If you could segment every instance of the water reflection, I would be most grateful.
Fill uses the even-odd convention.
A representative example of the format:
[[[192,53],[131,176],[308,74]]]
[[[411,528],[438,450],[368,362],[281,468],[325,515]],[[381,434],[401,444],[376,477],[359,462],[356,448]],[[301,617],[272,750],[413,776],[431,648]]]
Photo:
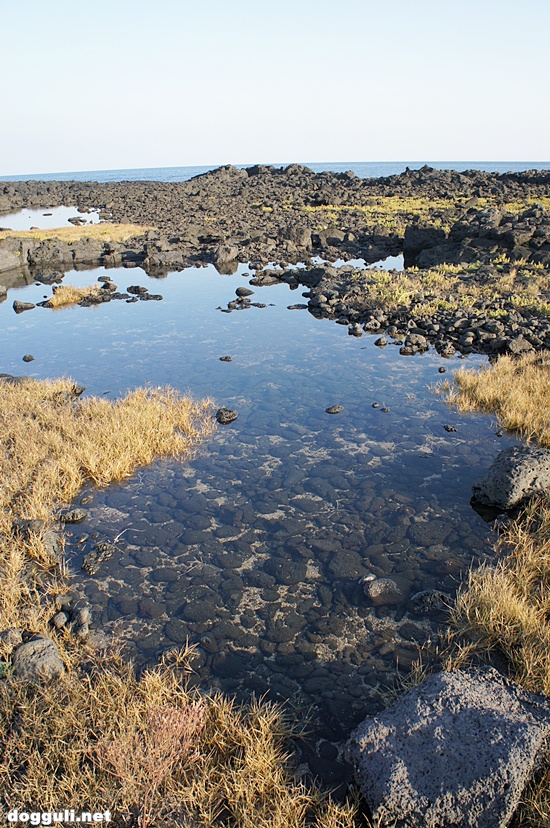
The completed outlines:
[[[77,207],[58,206],[49,208],[31,209],[26,208],[16,212],[4,214],[0,214],[0,228],[16,231],[28,230],[32,228],[45,229],[51,229],[71,225],[70,219],[78,219],[80,223],[94,224],[99,222],[99,211],[79,212]]]

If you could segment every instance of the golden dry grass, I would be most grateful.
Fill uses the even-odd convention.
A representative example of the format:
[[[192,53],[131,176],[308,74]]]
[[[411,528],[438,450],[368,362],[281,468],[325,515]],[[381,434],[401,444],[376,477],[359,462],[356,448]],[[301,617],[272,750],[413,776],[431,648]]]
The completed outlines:
[[[529,440],[533,440],[545,446],[550,446],[550,354],[544,352],[539,354],[528,354],[519,359],[509,356],[501,356],[495,365],[477,370],[461,369],[455,374],[456,387],[450,390],[448,400],[462,411],[478,410],[496,414],[501,424],[507,429]]]
[[[82,226],[69,226],[57,228],[15,231],[9,230],[0,230],[0,240],[8,238],[31,239],[46,241],[54,239],[68,243],[73,243],[85,240],[95,240],[107,242],[124,242],[132,238],[141,236],[155,228],[148,226],[141,226],[133,224],[119,224],[107,222],[99,222],[101,223]]]
[[[61,285],[54,288],[54,292],[51,298],[46,301],[46,306],[55,309],[76,305],[85,298],[98,295],[101,291],[101,287],[98,283],[84,287],[76,287],[69,285]]]
[[[55,637],[67,669],[54,683],[34,684],[9,674],[9,645],[0,646],[0,756],[0,804],[6,809],[50,811],[65,807],[94,812],[112,810],[114,825],[165,828],[354,828],[356,808],[353,804],[337,805],[319,792],[294,779],[285,746],[292,729],[280,709],[257,703],[243,711],[220,695],[206,697],[186,688],[193,652],[183,649],[137,679],[133,666],[122,659],[115,649],[98,652],[78,641],[70,631],[53,633],[48,622],[54,612],[53,594],[66,591],[66,580],[57,560],[47,550],[42,529],[24,539],[12,530],[16,518],[39,518],[48,523],[57,507],[72,500],[87,479],[101,485],[128,477],[136,468],[162,456],[187,457],[213,427],[210,402],[188,400],[170,389],[138,389],[117,402],[92,397],[79,400],[71,380],[38,381],[0,382],[0,582],[0,631],[14,627]]]
[[[447,667],[464,665],[474,658],[503,660],[513,678],[529,690],[550,695],[550,502],[545,498],[531,503],[502,536],[496,550],[498,557],[496,565],[484,565],[469,574],[468,581],[458,594],[452,618],[454,629],[447,661]],[[496,414],[501,424],[518,435],[550,447],[550,354],[527,355],[518,359],[507,356],[500,357],[494,366],[475,371],[462,369],[455,375],[456,387],[448,392],[448,400],[462,411],[479,410]],[[550,828],[550,768],[527,791],[515,825],[530,828]]]
[[[197,402],[182,397],[170,389],[138,389],[116,402],[94,397],[79,400],[74,397],[74,383],[68,379],[40,382],[30,379],[20,383],[2,382],[0,388],[0,458],[2,474],[0,480],[0,575],[3,586],[0,596],[0,629],[20,625],[23,616],[37,625],[43,612],[42,603],[36,600],[36,577],[29,578],[29,560],[45,570],[54,564],[41,537],[37,536],[30,541],[14,540],[12,525],[17,517],[50,521],[54,510],[74,498],[87,479],[101,486],[128,477],[139,466],[151,463],[157,456],[189,456],[198,442],[212,431],[211,404],[208,400]]]
[[[178,826],[241,828],[353,828],[356,809],[353,804],[339,806],[293,778],[285,743],[293,730],[281,710],[266,704],[252,704],[245,711],[220,695],[204,696],[185,687],[192,653],[181,651],[137,679],[132,667],[114,653],[102,661],[90,651],[87,672],[65,674],[56,684],[32,685],[12,677],[0,683],[0,712],[4,720],[0,741],[4,759],[0,767],[0,788],[5,802],[20,809],[57,810],[65,801],[77,810],[112,811],[115,825],[127,825],[137,817],[140,828]]]

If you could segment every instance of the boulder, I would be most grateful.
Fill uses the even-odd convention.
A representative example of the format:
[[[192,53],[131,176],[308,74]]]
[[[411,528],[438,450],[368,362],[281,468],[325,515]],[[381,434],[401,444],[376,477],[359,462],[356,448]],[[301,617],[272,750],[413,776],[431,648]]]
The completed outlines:
[[[550,492],[550,451],[536,446],[513,446],[500,452],[494,462],[483,477],[474,484],[472,500],[477,503],[507,510],[515,507],[535,496],[546,495]]]
[[[446,234],[444,230],[430,226],[426,226],[414,224],[408,226],[405,231],[403,249],[405,260],[405,264],[413,264],[421,251],[441,245],[446,239]]]
[[[46,637],[34,637],[29,641],[17,647],[14,654],[13,661],[14,672],[16,676],[31,681],[40,681],[56,679],[64,672],[65,668],[57,646],[53,640]]]
[[[353,733],[348,744],[348,756],[354,767],[355,775],[376,823],[401,828],[439,828],[445,826],[470,826],[474,828],[504,828],[509,824],[524,790],[548,754],[547,740],[550,735],[550,701],[544,697],[529,693],[491,669],[443,672],[430,677],[419,686],[402,696],[395,705],[375,718],[367,718]]]

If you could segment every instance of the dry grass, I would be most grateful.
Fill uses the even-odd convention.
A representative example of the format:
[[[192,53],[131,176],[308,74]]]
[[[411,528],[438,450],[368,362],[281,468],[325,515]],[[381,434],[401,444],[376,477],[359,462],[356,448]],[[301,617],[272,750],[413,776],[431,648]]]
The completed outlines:
[[[12,525],[16,518],[40,519],[49,522],[55,509],[73,499],[88,479],[101,486],[128,477],[139,466],[151,463],[157,456],[190,456],[196,443],[212,431],[211,405],[209,401],[196,402],[182,397],[170,389],[139,389],[114,402],[101,398],[90,397],[80,401],[74,397],[74,382],[65,379],[56,381],[2,382],[0,398],[0,459],[2,471],[0,482],[0,574],[3,586],[0,596],[0,629],[13,626],[40,626],[44,609],[35,592],[41,575],[35,568],[47,570],[55,564],[41,536],[36,535],[26,542],[14,540]]]
[[[137,679],[134,668],[114,650],[99,653],[77,641],[70,631],[53,634],[48,622],[55,610],[48,596],[67,589],[58,561],[46,548],[43,530],[23,538],[12,531],[16,518],[37,518],[49,522],[56,508],[72,500],[87,479],[101,485],[123,479],[158,456],[189,456],[196,444],[213,430],[210,401],[194,402],[169,389],[137,390],[116,402],[95,398],[79,399],[71,380],[44,381],[0,382],[0,428],[2,476],[0,484],[0,631],[13,627],[54,635],[68,670],[53,683],[34,684],[9,674],[10,647],[1,646],[0,713],[0,802],[3,809],[50,811],[65,807],[94,812],[112,810],[115,826],[170,828],[354,828],[356,806],[334,804],[316,789],[308,789],[294,778],[284,746],[292,730],[282,711],[264,704],[251,705],[245,712],[221,696],[208,697],[189,690],[186,683],[193,651],[181,650]]]
[[[130,239],[144,235],[147,231],[155,229],[153,227],[130,224],[119,224],[107,222],[82,226],[69,226],[57,228],[15,231],[9,230],[0,230],[0,240],[8,238],[31,239],[42,241],[57,240],[69,243],[79,242],[85,240],[96,240],[106,242],[124,242]]]
[[[494,366],[478,370],[462,369],[455,374],[456,387],[449,392],[448,400],[462,411],[479,410],[497,415],[501,424],[508,430],[513,432],[528,440],[533,440],[545,446],[550,446],[550,354],[544,352],[540,354],[529,354],[519,359],[509,356],[501,356]]]
[[[461,666],[476,658],[504,660],[512,677],[529,690],[550,695],[550,503],[546,498],[531,503],[502,536],[496,550],[499,558],[494,566],[485,565],[470,573],[467,583],[459,592],[453,615],[454,632],[446,666]],[[461,369],[455,376],[457,386],[448,393],[449,401],[464,411],[479,410],[496,414],[503,426],[519,435],[548,447],[550,443],[550,354],[539,354],[516,358],[501,356],[494,366],[476,371]],[[515,824],[527,828],[550,828],[550,769],[528,790]]]
[[[5,724],[0,733],[0,744],[4,759],[0,767],[0,787],[5,805],[24,809],[57,810],[65,801],[77,810],[112,811],[115,825],[162,826],[181,826],[239,828],[353,828],[356,808],[352,805],[338,805],[293,778],[284,744],[293,731],[280,709],[264,704],[254,704],[244,711],[220,695],[206,697],[187,689],[185,680],[191,655],[189,651],[177,653],[137,679],[132,667],[114,654],[101,660],[91,652],[86,672],[67,674],[54,685],[32,685],[12,677],[0,683],[0,714]]]
[[[69,285],[62,285],[55,287],[52,297],[46,303],[47,307],[55,309],[76,305],[84,299],[90,296],[97,296],[101,291],[101,287],[98,283],[84,287],[76,287]]]

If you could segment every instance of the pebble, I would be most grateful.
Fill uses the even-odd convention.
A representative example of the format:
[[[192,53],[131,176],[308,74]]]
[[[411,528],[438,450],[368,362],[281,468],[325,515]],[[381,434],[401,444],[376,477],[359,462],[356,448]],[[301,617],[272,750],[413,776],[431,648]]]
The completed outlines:
[[[343,405],[337,404],[332,406],[325,409],[325,412],[329,414],[336,414],[341,413],[344,409]]]
[[[35,357],[34,356],[30,354],[27,354],[23,356],[22,360],[27,363],[34,361]]]
[[[237,419],[238,415],[236,411],[229,409],[225,407],[221,407],[216,413],[216,418],[217,422],[223,425],[229,424],[233,422]]]
[[[223,356],[219,358],[220,361],[225,362],[230,362],[232,361],[232,357],[230,356]]]

